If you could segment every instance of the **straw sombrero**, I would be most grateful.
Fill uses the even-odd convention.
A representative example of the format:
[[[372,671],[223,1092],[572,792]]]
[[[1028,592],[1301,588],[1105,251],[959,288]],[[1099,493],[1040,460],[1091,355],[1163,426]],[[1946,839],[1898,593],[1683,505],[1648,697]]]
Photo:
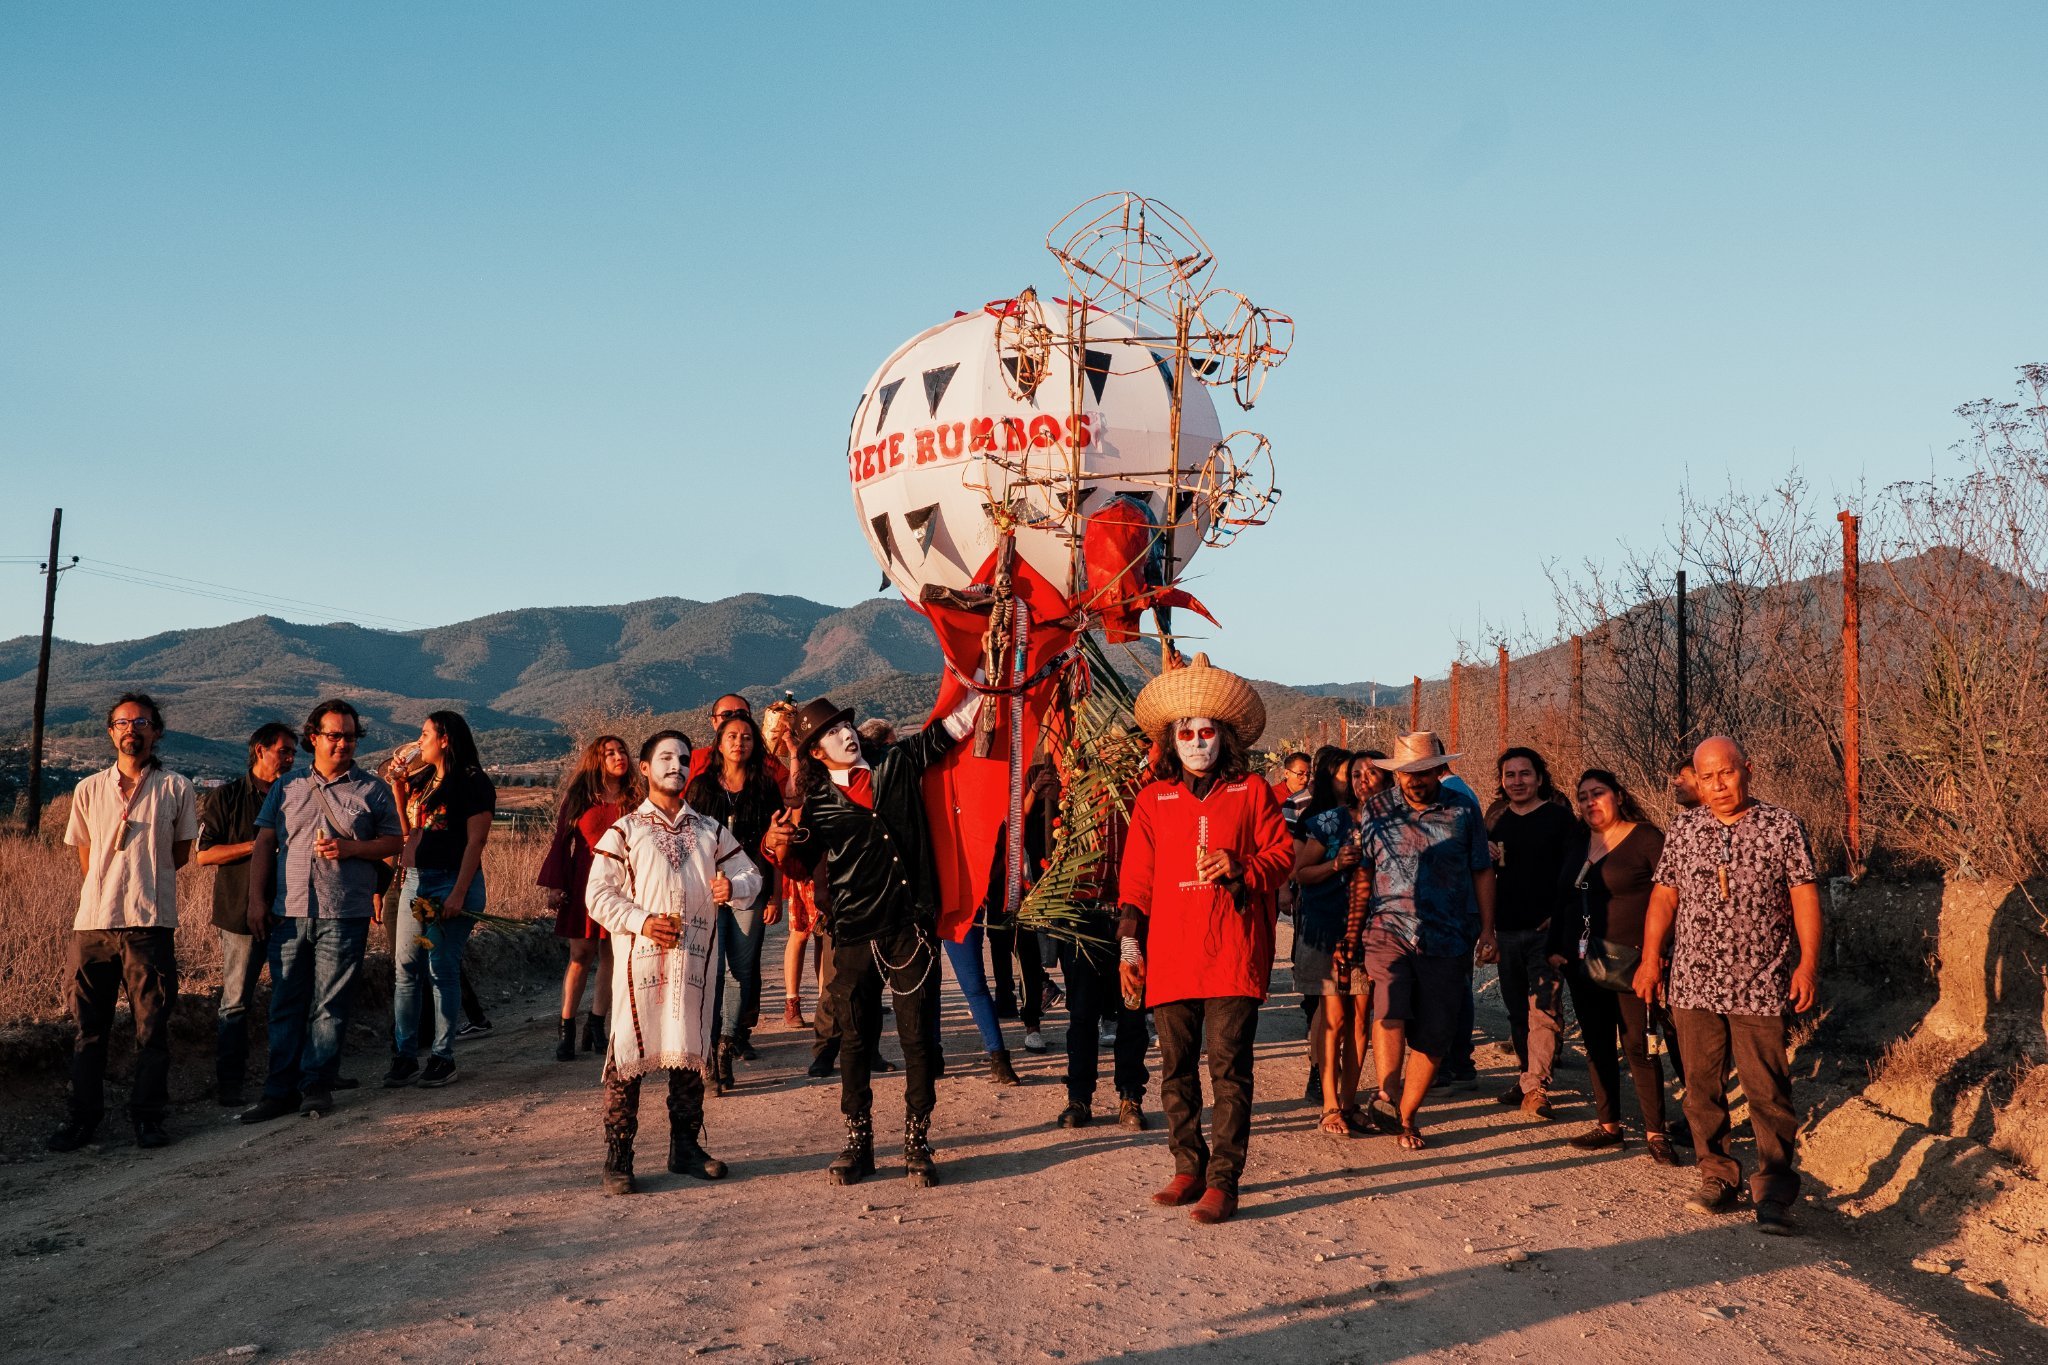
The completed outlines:
[[[1149,738],[1161,740],[1165,731],[1181,718],[1204,717],[1229,722],[1247,747],[1256,741],[1263,731],[1267,719],[1263,702],[1248,682],[1236,674],[1210,666],[1207,655],[1199,652],[1188,665],[1161,674],[1144,686],[1135,703],[1136,721]]]
[[[1447,753],[1443,744],[1437,735],[1429,731],[1419,731],[1397,737],[1392,758],[1369,760],[1377,767],[1390,772],[1413,774],[1449,766],[1462,753]]]

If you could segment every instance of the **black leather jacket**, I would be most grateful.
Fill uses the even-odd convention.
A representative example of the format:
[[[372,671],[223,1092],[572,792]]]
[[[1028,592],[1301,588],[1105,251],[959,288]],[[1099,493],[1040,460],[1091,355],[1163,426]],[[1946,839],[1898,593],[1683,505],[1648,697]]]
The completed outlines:
[[[909,923],[936,926],[939,896],[921,784],[922,773],[957,743],[936,721],[916,734],[889,747],[873,765],[874,809],[864,808],[829,781],[804,795],[801,825],[808,836],[793,844],[784,861],[815,872],[822,885],[819,904],[834,945],[869,941]]]

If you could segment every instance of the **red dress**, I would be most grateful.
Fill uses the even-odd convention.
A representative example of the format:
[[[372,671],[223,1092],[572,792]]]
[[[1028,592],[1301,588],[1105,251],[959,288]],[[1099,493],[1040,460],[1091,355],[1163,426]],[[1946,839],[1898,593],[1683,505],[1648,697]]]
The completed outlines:
[[[597,841],[626,811],[616,803],[600,802],[590,807],[572,824],[559,818],[555,835],[536,879],[539,885],[562,892],[563,903],[557,914],[556,935],[568,939],[608,939],[608,931],[589,917],[584,899],[594,856],[592,850]]]
[[[1294,848],[1269,784],[1262,778],[1253,777],[1214,785],[1203,799],[1182,782],[1154,781],[1136,797],[1120,872],[1119,899],[1146,915],[1146,1006],[1151,1007],[1180,1000],[1239,996],[1265,1000],[1273,961],[1278,890],[1291,872]],[[1195,881],[1196,849],[1203,842],[1208,849],[1234,852],[1245,881],[1244,909],[1240,910],[1229,888]]]

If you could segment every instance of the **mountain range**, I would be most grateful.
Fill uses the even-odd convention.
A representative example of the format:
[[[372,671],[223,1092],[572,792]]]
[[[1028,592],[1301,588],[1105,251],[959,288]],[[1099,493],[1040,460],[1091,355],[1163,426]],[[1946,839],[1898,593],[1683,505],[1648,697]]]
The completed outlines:
[[[54,643],[49,705],[52,762],[91,767],[102,761],[104,708],[123,690],[149,691],[164,707],[170,728],[165,756],[190,772],[223,773],[239,769],[244,737],[264,720],[300,721],[315,700],[338,695],[353,701],[369,722],[368,748],[384,748],[408,736],[428,711],[449,707],[467,715],[491,761],[509,763],[557,757],[589,718],[609,714],[696,718],[720,694],[737,691],[759,706],[788,692],[803,700],[819,694],[898,723],[920,723],[936,691],[941,659],[927,623],[900,600],[876,598],[842,609],[793,596],[745,594],[707,603],[667,597],[613,606],[526,608],[420,631],[390,632],[346,624],[302,625],[267,616],[110,644]],[[0,643],[0,743],[19,748],[30,725],[38,640],[24,635]],[[1277,730],[1302,709],[1314,711],[1396,690],[1362,682],[1296,689],[1261,683]]]

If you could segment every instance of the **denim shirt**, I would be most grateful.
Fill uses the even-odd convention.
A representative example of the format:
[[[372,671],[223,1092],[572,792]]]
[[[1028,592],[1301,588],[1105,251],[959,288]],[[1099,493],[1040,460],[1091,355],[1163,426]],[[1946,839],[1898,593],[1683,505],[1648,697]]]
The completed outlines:
[[[360,841],[401,834],[399,815],[391,789],[379,778],[353,765],[330,783],[311,770],[292,772],[273,784],[255,823],[259,830],[273,830],[279,843],[272,913],[287,918],[353,919],[371,917],[376,907],[376,861],[358,858],[328,860],[316,856],[315,835],[324,824],[333,837]]]

